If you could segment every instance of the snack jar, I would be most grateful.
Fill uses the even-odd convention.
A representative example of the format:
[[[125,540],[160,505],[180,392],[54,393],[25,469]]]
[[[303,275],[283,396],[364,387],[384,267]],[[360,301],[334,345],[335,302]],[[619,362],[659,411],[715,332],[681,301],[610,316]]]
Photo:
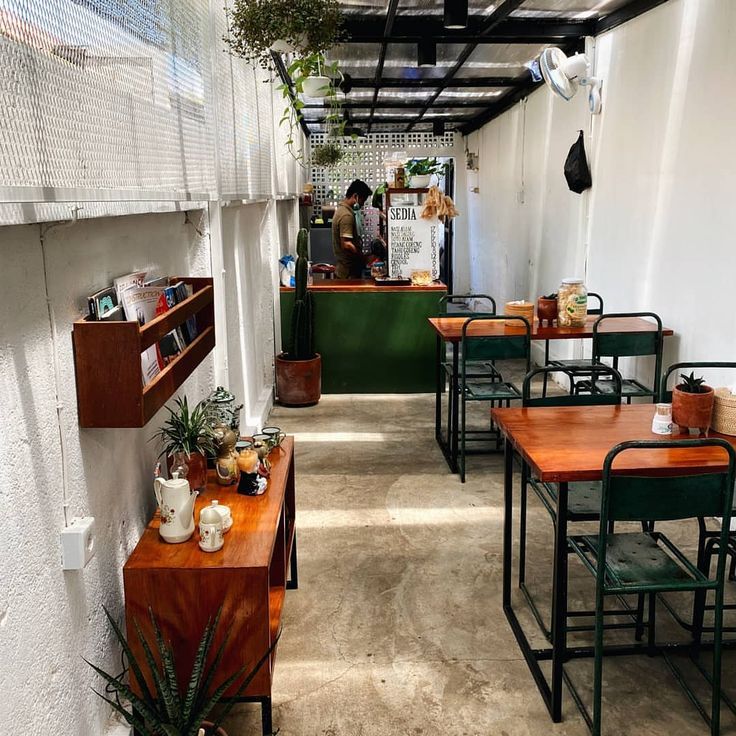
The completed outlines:
[[[587,314],[587,290],[582,279],[578,278],[568,278],[563,279],[558,291],[558,326],[563,327],[584,327]]]

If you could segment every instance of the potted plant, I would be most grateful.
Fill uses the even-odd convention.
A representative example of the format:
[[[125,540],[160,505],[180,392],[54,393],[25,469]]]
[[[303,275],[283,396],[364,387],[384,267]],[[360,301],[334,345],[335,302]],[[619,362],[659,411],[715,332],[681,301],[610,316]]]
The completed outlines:
[[[105,607],[103,608],[142,694],[137,696],[121,674],[111,675],[90,662],[85,660],[107,683],[106,692],[115,694],[115,700],[95,690],[96,694],[108,703],[142,736],[228,736],[218,724],[225,718],[272,652],[278,637],[252,670],[246,674],[247,665],[214,684],[219,664],[228,642],[229,634],[225,635],[213,658],[209,657],[222,609],[219,610],[213,622],[208,621],[199,643],[185,692],[181,692],[178,684],[173,649],[165,640],[150,607],[149,612],[155,638],[155,645],[151,645],[145,637],[138,623],[134,623],[145,661],[136,658],[118,625]],[[216,722],[205,720],[230,688],[242,679],[235,693],[228,701]],[[128,701],[133,709],[131,713],[120,704],[120,696]]]
[[[272,68],[272,50],[279,51],[284,50],[295,51],[301,55],[323,53],[343,38],[343,17],[338,0],[236,0],[228,13],[228,35],[224,39],[234,53],[252,62],[256,61],[266,68]]]
[[[537,301],[537,315],[541,326],[543,321],[547,322],[548,326],[552,326],[558,315],[558,309],[557,292],[548,295],[539,297]]]
[[[201,489],[206,485],[207,475],[207,455],[215,455],[215,435],[209,420],[209,400],[200,401],[190,412],[187,397],[175,399],[176,410],[166,406],[169,416],[162,427],[151,439],[157,439],[164,447],[159,457],[167,456],[170,470],[183,462],[188,466],[187,478],[192,489]]]
[[[702,433],[707,432],[710,425],[714,402],[714,390],[705,384],[705,378],[695,378],[693,371],[689,376],[680,373],[681,383],[673,387],[672,398],[672,417],[673,423],[685,428],[698,428]]]
[[[308,275],[307,230],[302,228],[299,232],[297,240],[297,256],[295,276],[295,298],[292,312],[290,337],[286,351],[275,357],[275,364],[277,397],[281,404],[296,406],[312,405],[317,403],[321,395],[321,356],[313,351],[313,312],[312,297],[307,284]]]
[[[333,140],[316,147],[312,154],[312,162],[314,166],[329,168],[336,166],[344,159],[345,152],[342,146],[336,141]]]
[[[436,158],[425,158],[423,159],[413,159],[407,162],[405,168],[406,174],[410,175],[410,187],[415,188],[425,188],[429,186],[432,175],[440,173],[444,166],[438,162]]]

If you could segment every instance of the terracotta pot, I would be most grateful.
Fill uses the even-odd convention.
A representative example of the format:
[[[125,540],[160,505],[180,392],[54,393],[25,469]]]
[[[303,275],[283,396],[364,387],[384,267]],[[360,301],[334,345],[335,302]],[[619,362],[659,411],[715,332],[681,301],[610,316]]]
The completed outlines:
[[[306,406],[318,403],[321,395],[321,356],[317,353],[314,358],[309,360],[287,360],[282,353],[275,358],[277,400],[281,404],[289,406]]]
[[[711,420],[714,402],[714,391],[711,387],[703,385],[703,389],[707,389],[707,393],[688,393],[683,391],[677,386],[673,387],[672,398],[672,415],[673,423],[686,428],[696,428],[704,432],[709,428]]]
[[[201,728],[204,728],[206,736],[229,736],[223,728],[218,726],[217,731],[212,731],[213,723],[209,721],[203,721],[201,724]]]
[[[207,460],[204,455],[198,452],[193,452],[186,461],[189,470],[188,471],[187,479],[192,490],[201,490],[206,486],[207,480]],[[167,456],[167,466],[170,475],[173,460],[173,456]]]
[[[552,326],[558,315],[558,302],[556,298],[552,299],[548,298],[540,297],[537,302],[537,314],[540,324],[546,320],[548,326]]]

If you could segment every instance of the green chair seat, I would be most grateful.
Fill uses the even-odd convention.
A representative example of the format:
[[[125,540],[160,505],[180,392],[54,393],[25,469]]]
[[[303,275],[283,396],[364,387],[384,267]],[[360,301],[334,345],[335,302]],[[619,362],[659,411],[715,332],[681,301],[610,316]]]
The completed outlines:
[[[496,367],[487,361],[466,361],[466,376],[469,378],[489,378],[495,381],[503,381],[502,375]],[[447,376],[451,378],[453,375],[453,366],[452,362],[444,362],[442,365]]]
[[[568,512],[567,517],[569,521],[588,521],[597,520],[600,515],[602,485],[600,481],[580,481],[568,483]],[[557,500],[558,488],[557,484],[543,482],[530,477],[529,483],[537,495],[548,509],[554,518],[554,508]]]
[[[606,586],[610,588],[638,590],[654,586],[659,590],[678,590],[685,585],[690,591],[697,582],[708,583],[707,578],[684,558],[679,564],[666,549],[674,549],[672,543],[660,532],[608,533],[605,561]],[[592,563],[594,569],[597,563],[600,540],[599,535],[584,535],[570,538],[572,545],[584,562]]]
[[[470,380],[465,383],[466,393],[466,398],[473,400],[508,400],[521,398],[521,393],[513,384],[506,382],[499,382]]]
[[[650,397],[655,395],[655,390],[647,387],[633,379],[622,379],[621,384],[621,394],[625,397]],[[595,383],[596,392],[603,394],[609,394],[618,393],[616,387],[611,380],[601,379]],[[576,390],[582,392],[591,392],[591,383],[588,379],[576,383]]]

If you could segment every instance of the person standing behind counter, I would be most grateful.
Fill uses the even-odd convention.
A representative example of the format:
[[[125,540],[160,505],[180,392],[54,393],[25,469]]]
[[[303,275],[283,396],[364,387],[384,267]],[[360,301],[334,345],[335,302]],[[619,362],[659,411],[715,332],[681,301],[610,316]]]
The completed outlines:
[[[367,198],[371,196],[372,191],[366,183],[360,180],[354,180],[348,188],[344,200],[337,206],[332,222],[332,236],[333,250],[336,261],[336,268],[335,275],[337,279],[361,278],[364,263],[360,237],[357,226],[354,207],[362,208]]]

